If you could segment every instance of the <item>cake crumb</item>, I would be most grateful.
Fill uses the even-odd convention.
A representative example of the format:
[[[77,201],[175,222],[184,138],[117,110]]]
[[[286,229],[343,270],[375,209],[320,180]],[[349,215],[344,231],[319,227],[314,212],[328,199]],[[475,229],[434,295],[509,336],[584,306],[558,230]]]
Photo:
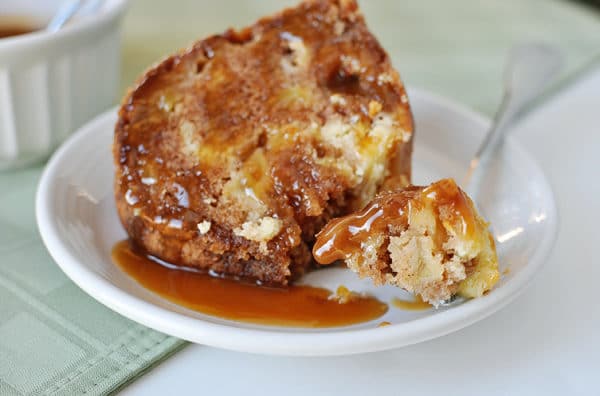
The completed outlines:
[[[281,38],[285,41],[287,49],[290,51],[289,58],[285,57],[281,59],[281,63],[282,67],[286,73],[292,73],[296,72],[298,68],[304,68],[308,65],[310,57],[309,51],[302,38],[287,32],[281,33]]]
[[[379,327],[383,327],[391,325],[391,323],[387,321],[383,321],[381,322],[376,326]]]
[[[216,202],[216,200],[212,197],[207,197],[202,200],[202,202],[208,205],[210,205]]]
[[[333,105],[344,106],[345,106],[347,102],[343,96],[339,94],[334,94],[330,96],[330,101]]]
[[[236,236],[240,236],[252,241],[261,242],[265,242],[270,240],[280,232],[282,227],[282,221],[278,219],[269,216],[265,216],[256,221],[248,221],[243,223],[241,227],[237,227],[233,231]]]
[[[345,304],[351,301],[356,298],[358,294],[349,290],[346,286],[342,285],[340,285],[336,290],[335,294],[330,295],[329,299],[337,301],[340,304]]]
[[[298,39],[289,41],[289,48],[293,51],[294,55],[294,62],[299,66],[304,67],[308,64],[309,56],[307,48],[304,44],[302,39]]]
[[[393,80],[390,74],[386,73],[382,73],[378,76],[377,81],[379,85],[383,85],[387,83],[391,83]]]
[[[361,65],[359,61],[355,58],[350,56],[345,55],[341,55],[341,64],[344,71],[351,75],[358,75],[361,71]]]
[[[197,228],[198,228],[200,234],[203,235],[210,231],[211,226],[211,222],[206,220],[205,220],[200,223],[197,224]]]
[[[382,104],[379,102],[373,100],[369,102],[369,109],[368,107],[369,116],[372,117],[376,116],[377,114],[381,112],[382,108]]]

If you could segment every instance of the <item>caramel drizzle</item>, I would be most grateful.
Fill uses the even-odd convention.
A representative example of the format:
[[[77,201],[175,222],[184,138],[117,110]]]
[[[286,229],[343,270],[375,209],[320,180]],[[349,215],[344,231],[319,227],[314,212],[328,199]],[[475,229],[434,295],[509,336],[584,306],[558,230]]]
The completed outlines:
[[[443,179],[427,187],[417,186],[411,186],[399,191],[384,193],[376,197],[363,209],[357,213],[333,220],[317,235],[317,239],[313,249],[313,257],[321,264],[328,264],[338,260],[343,260],[354,254],[362,252],[362,244],[371,236],[383,233],[397,232],[407,228],[411,211],[430,205],[436,210],[438,235],[446,239],[445,226],[451,226],[457,234],[466,235],[472,235],[475,231],[475,218],[467,197],[452,179]]]

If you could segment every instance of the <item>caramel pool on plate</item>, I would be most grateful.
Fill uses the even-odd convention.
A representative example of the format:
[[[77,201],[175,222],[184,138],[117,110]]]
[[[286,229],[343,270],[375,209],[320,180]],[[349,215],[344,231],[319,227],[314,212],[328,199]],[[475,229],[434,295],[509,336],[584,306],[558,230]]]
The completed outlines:
[[[392,305],[397,308],[404,310],[413,311],[427,310],[432,308],[432,305],[425,301],[419,296],[416,296],[414,300],[410,301],[405,300],[397,298],[392,299]]]
[[[273,288],[181,269],[169,268],[166,263],[161,264],[159,260],[134,250],[128,241],[123,241],[116,244],[112,252],[113,261],[125,272],[143,286],[166,299],[193,310],[222,318],[252,323],[283,326],[320,328],[351,325],[377,319],[387,312],[389,306],[373,297],[354,294],[349,298],[343,299],[343,303],[330,291],[323,288],[301,285],[284,288]]]

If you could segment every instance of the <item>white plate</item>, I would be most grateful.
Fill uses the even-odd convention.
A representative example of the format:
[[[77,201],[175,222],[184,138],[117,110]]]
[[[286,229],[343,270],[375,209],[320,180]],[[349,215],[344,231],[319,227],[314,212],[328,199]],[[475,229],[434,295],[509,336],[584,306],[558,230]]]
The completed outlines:
[[[56,152],[42,175],[37,195],[36,212],[40,233],[51,255],[67,275],[81,288],[103,304],[125,316],[162,332],[194,342],[240,351],[285,355],[340,355],[390,349],[438,337],[469,325],[502,308],[522,291],[542,265],[552,246],[556,232],[557,217],[553,194],[540,168],[516,142],[509,139],[490,172],[487,186],[482,192],[479,204],[485,217],[492,223],[497,242],[501,270],[504,274],[495,289],[486,296],[449,307],[424,311],[404,311],[392,306],[384,316],[374,321],[351,326],[326,329],[309,329],[256,325],[221,319],[189,310],[168,301],[143,288],[112,263],[110,256],[112,245],[126,236],[119,222],[113,200],[113,171],[111,145],[117,111],[111,110],[85,125]],[[414,182],[420,185],[450,175],[459,181],[489,122],[472,111],[420,90],[410,90],[410,95],[417,126],[414,162]],[[313,271],[302,282],[334,289],[342,283],[352,290],[370,293],[388,303],[392,297],[409,297],[403,292],[393,287],[375,287],[367,280],[360,280],[350,271],[338,268]],[[376,327],[382,321],[392,322],[390,326]]]

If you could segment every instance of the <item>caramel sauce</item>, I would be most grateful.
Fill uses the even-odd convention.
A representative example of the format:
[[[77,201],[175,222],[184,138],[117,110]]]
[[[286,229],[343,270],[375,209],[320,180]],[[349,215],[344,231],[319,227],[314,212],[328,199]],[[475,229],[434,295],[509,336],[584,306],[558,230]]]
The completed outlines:
[[[24,17],[20,17],[0,16],[0,39],[24,34],[30,33],[39,29],[39,27],[31,23],[28,19]]]
[[[373,297],[353,293],[352,297],[340,303],[328,289],[301,285],[284,288],[271,288],[227,278],[217,277],[204,273],[172,268],[155,258],[143,254],[133,249],[128,241],[121,241],[114,246],[112,253],[113,261],[126,273],[148,289],[168,300],[193,310],[226,319],[252,323],[283,326],[320,328],[350,325],[377,319],[387,312],[388,306]]]
[[[422,193],[423,198],[432,203],[436,208],[444,208],[445,213],[440,213],[439,209],[436,211],[440,214],[441,220],[450,222],[456,232],[466,236],[472,237],[476,231],[476,222],[472,207],[466,194],[461,190],[453,179],[442,179],[425,188]]]
[[[317,240],[313,248],[313,257],[321,264],[328,264],[338,260],[343,260],[351,254],[361,251],[361,243],[373,234],[387,232],[389,225],[397,224],[405,228],[408,220],[406,210],[410,199],[419,194],[419,187],[409,187],[400,193],[387,193],[377,196],[362,210],[354,214],[332,220],[317,236]]]
[[[369,202],[365,208],[358,212],[329,222],[317,236],[316,242],[313,248],[313,257],[321,264],[328,264],[338,260],[343,260],[354,254],[362,252],[362,243],[367,240],[370,236],[382,234],[387,235],[391,233],[397,234],[408,227],[409,220],[411,211],[430,206],[435,209],[437,228],[434,238],[440,249],[447,238],[443,222],[448,222],[458,233],[472,235],[475,231],[475,218],[465,195],[451,179],[443,179],[427,187],[411,186],[399,191],[387,192],[379,195]]]
[[[433,306],[422,299],[421,296],[416,296],[413,301],[408,301],[395,298],[391,302],[394,307],[404,310],[416,311],[421,310],[425,310],[429,309]]]

